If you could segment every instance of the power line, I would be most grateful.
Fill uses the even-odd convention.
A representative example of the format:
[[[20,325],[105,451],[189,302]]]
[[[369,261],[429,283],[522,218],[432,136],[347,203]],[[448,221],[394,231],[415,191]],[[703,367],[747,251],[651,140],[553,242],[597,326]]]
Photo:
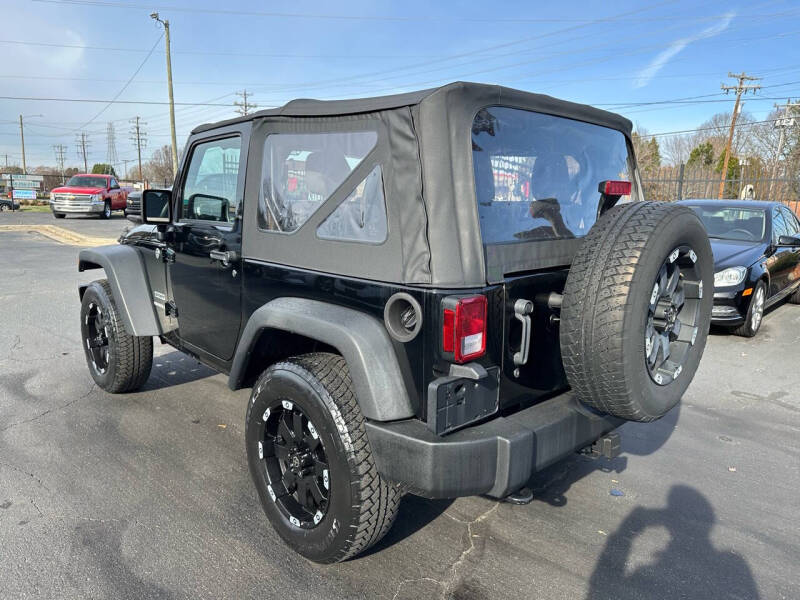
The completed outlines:
[[[66,102],[77,103],[107,103],[120,104],[143,105],[168,105],[170,102],[160,101],[139,101],[114,99],[110,100],[100,99],[63,98],[45,97],[17,96],[10,96],[2,95],[0,100],[15,100],[38,101]],[[220,107],[229,107],[230,104],[210,103],[175,102],[175,106],[197,106]]]
[[[79,128],[77,129],[83,129],[89,125],[107,110],[122,94],[141,70],[150,57],[163,36],[162,34],[156,41],[144,59],[139,65],[132,75],[113,98],[93,117]]]
[[[484,15],[477,17],[469,17],[437,15],[398,16],[386,15],[363,15],[324,13],[301,13],[204,8],[179,6],[159,6],[160,10],[176,12],[237,16],[252,16],[276,18],[329,20],[379,21],[402,22],[437,22],[448,21],[452,22],[507,23],[592,23],[592,19],[567,18],[488,17]],[[143,10],[149,10],[153,7],[139,4],[114,2],[98,0],[33,0],[42,3],[75,5],[95,7]],[[631,19],[619,19],[623,21],[633,22],[654,21],[686,21],[699,22],[719,19],[727,15],[712,15],[700,17],[689,17],[681,15],[663,15]],[[759,19],[764,15],[755,14],[751,15],[738,15],[739,18],[752,19]],[[781,16],[792,16],[797,14],[794,10],[775,14]]]

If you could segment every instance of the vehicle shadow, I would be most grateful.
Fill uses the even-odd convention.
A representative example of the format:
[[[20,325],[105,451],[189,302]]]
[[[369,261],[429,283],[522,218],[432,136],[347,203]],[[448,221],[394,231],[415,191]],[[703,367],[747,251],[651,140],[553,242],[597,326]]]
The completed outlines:
[[[746,559],[728,549],[717,549],[709,538],[716,520],[712,505],[700,492],[688,486],[676,485],[671,488],[666,507],[658,509],[635,507],[616,531],[610,535],[590,579],[587,600],[658,598],[722,598],[755,599],[759,597],[757,586]],[[652,534],[663,534],[665,529],[670,539],[662,550],[652,551]]]
[[[420,530],[444,513],[455,499],[432,500],[408,494],[402,498],[395,522],[385,537],[360,556],[365,557],[381,551],[396,544]]]
[[[613,459],[575,454],[533,475],[526,485],[533,491],[534,501],[542,501],[554,506],[564,506],[567,502],[566,494],[574,483],[596,471],[620,473],[626,470],[630,456],[644,456],[654,453],[664,445],[675,430],[680,414],[680,403],[659,420],[651,423],[627,423],[620,427],[622,454]]]
[[[146,383],[140,390],[144,391],[151,391],[192,382],[216,375],[217,372],[194,359],[178,351],[173,351],[153,358],[153,364],[150,377]]]

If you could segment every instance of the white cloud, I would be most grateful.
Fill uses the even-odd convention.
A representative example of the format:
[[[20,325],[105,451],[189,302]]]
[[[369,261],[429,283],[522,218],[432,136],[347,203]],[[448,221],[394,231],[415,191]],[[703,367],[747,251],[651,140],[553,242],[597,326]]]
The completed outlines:
[[[670,60],[684,49],[691,43],[718,35],[727,29],[735,15],[735,12],[729,12],[717,23],[705,29],[694,35],[682,38],[675,41],[666,49],[660,53],[643,69],[638,73],[633,85],[636,88],[641,88],[649,84],[652,79]]]

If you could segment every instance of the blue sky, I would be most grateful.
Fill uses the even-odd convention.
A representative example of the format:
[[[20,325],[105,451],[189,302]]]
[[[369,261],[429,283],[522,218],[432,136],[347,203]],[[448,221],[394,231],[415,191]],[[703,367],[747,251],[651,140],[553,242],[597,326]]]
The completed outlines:
[[[151,5],[135,0],[2,0],[0,38],[0,96],[108,100],[114,98],[141,65],[141,69],[118,98],[128,102],[163,102],[167,100],[162,32],[148,16],[155,9],[171,22],[176,103],[206,103],[216,106],[178,106],[176,113],[180,145],[195,124],[234,116],[235,91],[246,88],[260,107],[274,106],[296,97],[337,98],[385,94],[424,88],[459,79],[506,85],[616,110],[653,133],[695,128],[714,113],[731,109],[733,101],[719,90],[729,71],[743,71],[763,77],[759,94],[748,97],[743,109],[763,119],[778,100],[800,95],[800,2],[790,0],[741,3],[702,0],[533,2],[529,1],[487,2],[362,1],[358,2],[234,2],[173,0]],[[133,159],[136,153],[129,139],[129,119],[139,114],[147,124],[148,144],[145,155],[169,140],[168,113],[165,105],[84,103],[0,99],[0,170],[8,153],[9,164],[21,164],[18,115],[44,115],[25,119],[27,165],[56,164],[52,144],[67,145],[67,165],[79,164],[74,135],[81,130],[90,133],[90,164],[107,159],[107,122],[114,122],[118,158]],[[688,98],[684,103],[635,105]]]

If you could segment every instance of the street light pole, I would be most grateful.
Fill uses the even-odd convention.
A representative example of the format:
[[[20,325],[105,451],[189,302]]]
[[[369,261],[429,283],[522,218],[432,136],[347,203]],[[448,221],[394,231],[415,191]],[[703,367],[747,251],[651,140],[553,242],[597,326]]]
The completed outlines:
[[[171,62],[170,39],[170,25],[168,20],[162,20],[156,11],[149,16],[164,26],[165,34],[167,76],[169,101],[170,121],[173,169],[173,177],[177,174],[178,166],[177,146],[175,122],[173,88]]]

